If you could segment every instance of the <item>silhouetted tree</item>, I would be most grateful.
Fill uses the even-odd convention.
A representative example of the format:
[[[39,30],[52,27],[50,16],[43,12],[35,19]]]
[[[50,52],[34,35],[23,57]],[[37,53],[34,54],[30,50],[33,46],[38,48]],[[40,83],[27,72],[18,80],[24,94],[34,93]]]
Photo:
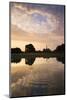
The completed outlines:
[[[65,50],[65,44],[60,44],[62,45],[57,46],[55,50],[53,51],[56,52],[64,52]]]
[[[22,52],[20,48],[11,48],[11,53],[21,53]]]
[[[31,44],[27,45],[25,47],[25,52],[35,52],[35,49],[33,45]]]
[[[11,55],[11,62],[14,63],[19,63],[21,61],[21,57],[17,55]]]

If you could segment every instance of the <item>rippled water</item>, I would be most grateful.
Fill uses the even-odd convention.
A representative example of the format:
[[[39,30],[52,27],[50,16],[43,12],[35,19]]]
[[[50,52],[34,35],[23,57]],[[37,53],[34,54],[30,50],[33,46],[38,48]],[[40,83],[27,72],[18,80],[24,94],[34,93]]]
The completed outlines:
[[[11,92],[12,97],[25,96],[34,96],[49,95],[59,95],[64,94],[65,89],[64,88],[64,64],[61,62],[59,62],[55,59],[57,58],[42,59],[44,58],[36,58],[33,64],[32,64],[25,59],[23,59],[18,63],[11,63]]]

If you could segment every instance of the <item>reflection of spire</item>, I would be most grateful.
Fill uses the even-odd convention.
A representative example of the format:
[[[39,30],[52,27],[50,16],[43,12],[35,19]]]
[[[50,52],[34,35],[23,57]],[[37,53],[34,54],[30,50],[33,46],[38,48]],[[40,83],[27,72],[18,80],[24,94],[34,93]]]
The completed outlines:
[[[45,58],[47,63],[48,59],[48,58]]]

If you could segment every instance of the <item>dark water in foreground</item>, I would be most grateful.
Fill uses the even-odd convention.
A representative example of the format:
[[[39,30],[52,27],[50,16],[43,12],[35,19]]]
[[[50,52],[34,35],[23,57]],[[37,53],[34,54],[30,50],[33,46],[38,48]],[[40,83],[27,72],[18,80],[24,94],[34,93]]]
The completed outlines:
[[[11,66],[11,77],[12,75],[11,85],[12,97],[25,96],[34,96],[49,95],[59,95],[64,94],[64,63],[60,62],[54,58],[45,59],[41,58],[36,58],[33,64],[32,65],[30,61],[29,63],[26,59],[22,59],[20,62],[16,63],[12,63]]]

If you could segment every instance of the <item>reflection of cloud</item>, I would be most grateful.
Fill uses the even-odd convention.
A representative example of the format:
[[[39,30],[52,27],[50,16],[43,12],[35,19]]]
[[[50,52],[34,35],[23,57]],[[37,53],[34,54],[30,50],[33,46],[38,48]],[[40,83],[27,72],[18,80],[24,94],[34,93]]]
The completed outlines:
[[[13,68],[12,77],[12,87],[16,86],[17,85],[21,84],[21,86],[27,86],[29,84],[31,77],[32,79],[31,73],[31,69],[26,67],[27,68],[22,67],[24,68],[20,67],[22,68],[17,67],[17,69],[15,68]],[[14,73],[14,71],[15,71],[15,72]]]
[[[44,60],[40,65],[37,63],[37,64],[35,63],[32,67],[31,65],[31,69],[28,65],[28,67],[26,66],[22,67],[24,66],[20,67],[15,68],[17,67],[11,68],[13,69],[12,74],[12,86],[19,85],[24,86],[28,86],[31,84],[29,83],[38,82],[43,82],[41,81],[45,82],[45,79],[46,81],[49,77],[53,77],[56,73],[55,74],[56,70],[58,75],[61,71],[62,74],[63,68],[64,65],[61,65],[61,63],[56,61],[55,57],[52,61],[52,59],[48,59],[47,63],[46,61],[45,64],[45,68],[44,65]],[[37,59],[37,61],[38,62],[41,60],[39,59]],[[52,69],[49,68],[50,66],[51,68]],[[42,59],[43,60],[45,59]]]
[[[63,92],[61,90],[65,89],[64,88],[64,80],[63,82],[64,78],[64,69],[63,65],[64,67],[63,63],[61,66],[61,63],[55,61],[56,59],[51,60],[53,59],[49,60],[47,60],[49,61],[44,64],[46,65],[42,64],[38,65],[40,64],[35,65],[37,66],[33,65],[31,70],[30,67],[24,66],[26,67],[21,66],[23,67],[14,68],[16,69],[12,68],[14,69],[12,70],[16,72],[12,72],[12,82],[11,87],[13,94],[17,95],[21,94],[22,97],[24,93],[28,93],[30,91],[31,93],[32,88],[37,87],[33,84],[37,84],[38,87],[40,85],[38,84],[43,84],[43,85],[47,84],[48,86],[48,93],[57,93],[59,92],[56,91],[61,91],[60,94],[61,93]],[[22,90],[24,89],[25,91]],[[55,91],[53,91],[54,89]]]

